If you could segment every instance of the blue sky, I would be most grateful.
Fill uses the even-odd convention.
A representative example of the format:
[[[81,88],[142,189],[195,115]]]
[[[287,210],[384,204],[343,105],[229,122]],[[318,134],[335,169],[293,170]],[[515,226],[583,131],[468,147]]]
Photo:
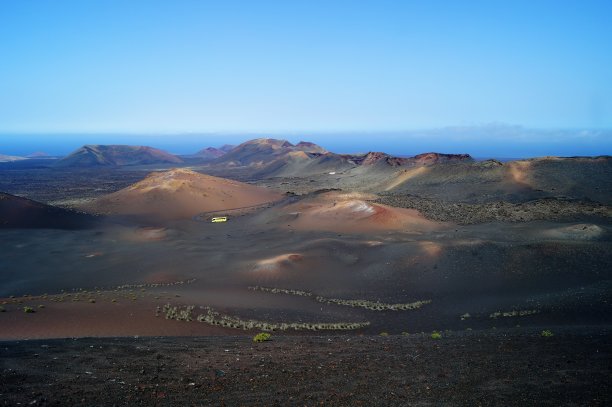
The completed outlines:
[[[332,144],[351,139],[332,135],[354,133],[359,143],[340,145],[345,150],[371,146],[373,134],[388,135],[387,144],[402,131],[408,144],[410,131],[451,126],[474,127],[491,123],[505,123],[539,129],[575,129],[577,134],[586,129],[611,129],[612,121],[612,1],[270,1],[59,1],[3,0],[0,5],[0,153],[7,153],[11,144],[44,139],[46,143],[67,139],[57,134],[98,134],[97,142],[106,140],[100,135],[121,134],[126,143],[137,139],[134,134],[156,134],[157,143],[168,145],[172,138],[189,142],[188,134],[325,134]],[[563,136],[564,148],[554,144],[560,139],[547,131],[530,133],[551,150],[579,151],[582,138]],[[486,142],[494,153],[497,139],[490,135],[466,144],[464,151]],[[609,133],[598,136],[598,152],[611,153]],[[443,145],[448,133],[430,133],[432,147]]]

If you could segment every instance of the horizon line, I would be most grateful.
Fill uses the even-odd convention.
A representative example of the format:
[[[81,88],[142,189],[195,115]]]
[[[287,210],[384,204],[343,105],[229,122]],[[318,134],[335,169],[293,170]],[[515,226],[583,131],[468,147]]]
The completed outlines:
[[[550,126],[529,126],[517,124],[494,123],[467,125],[463,124],[455,125],[447,125],[424,127],[418,127],[398,129],[332,129],[328,130],[318,129],[255,130],[242,129],[228,130],[114,130],[0,130],[0,135],[103,135],[165,136],[170,135],[241,135],[254,134],[258,135],[269,134],[285,134],[294,135],[310,133],[315,134],[337,134],[360,133],[383,133],[392,134],[397,133],[442,130],[483,129],[487,128],[546,131],[612,131],[612,126],[605,127],[589,126],[556,127]]]

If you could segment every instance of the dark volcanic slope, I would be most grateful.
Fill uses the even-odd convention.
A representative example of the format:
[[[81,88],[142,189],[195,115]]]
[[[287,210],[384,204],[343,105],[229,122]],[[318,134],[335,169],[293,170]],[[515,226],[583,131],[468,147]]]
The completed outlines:
[[[539,330],[529,331],[517,330],[442,334],[444,338],[436,340],[427,335],[376,337],[333,336],[319,337],[274,337],[270,342],[254,344],[249,337],[199,338],[148,338],[57,340],[5,342],[0,351],[0,405],[143,405],[184,406],[191,405],[264,406],[322,405],[329,406],[458,406],[519,406],[552,405],[606,406],[612,403],[610,388],[610,330],[604,326],[570,331],[553,328],[554,337],[542,337]]]
[[[92,225],[94,220],[91,216],[65,209],[55,207],[20,197],[3,193],[0,193],[0,228],[41,228],[64,229],[75,229],[84,228]]]
[[[114,145],[85,145],[67,156],[56,162],[54,166],[63,167],[88,167],[111,166],[140,165],[166,163],[173,163],[178,164],[184,162],[180,158],[161,150],[150,147],[144,146]]]

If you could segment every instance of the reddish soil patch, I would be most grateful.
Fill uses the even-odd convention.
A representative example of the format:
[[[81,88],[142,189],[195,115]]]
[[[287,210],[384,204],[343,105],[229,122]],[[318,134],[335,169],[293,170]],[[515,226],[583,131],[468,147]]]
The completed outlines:
[[[285,207],[281,210],[274,208],[273,210],[278,211],[277,217],[282,220],[284,226],[299,230],[314,230],[331,231],[347,233],[361,233],[381,231],[393,231],[402,230],[420,233],[437,229],[441,224],[425,219],[418,211],[411,209],[396,208],[370,202],[365,200],[368,196],[356,194],[349,194],[327,193],[308,198]]]

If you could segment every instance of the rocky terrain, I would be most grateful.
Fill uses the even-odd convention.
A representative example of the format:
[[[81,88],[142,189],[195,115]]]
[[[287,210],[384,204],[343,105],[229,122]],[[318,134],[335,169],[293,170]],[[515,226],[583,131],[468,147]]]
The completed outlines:
[[[440,339],[433,339],[430,334],[411,334],[403,336],[343,336],[273,337],[269,342],[253,343],[250,337],[84,339],[46,340],[0,343],[0,405],[82,406],[89,405],[216,405],[285,406],[289,405],[366,406],[443,405],[498,406],[555,405],[607,406],[612,402],[610,384],[612,350],[609,330],[596,327],[583,327],[577,330],[555,329],[552,337],[544,337],[539,330],[518,332],[507,330],[482,332],[442,333]]]

